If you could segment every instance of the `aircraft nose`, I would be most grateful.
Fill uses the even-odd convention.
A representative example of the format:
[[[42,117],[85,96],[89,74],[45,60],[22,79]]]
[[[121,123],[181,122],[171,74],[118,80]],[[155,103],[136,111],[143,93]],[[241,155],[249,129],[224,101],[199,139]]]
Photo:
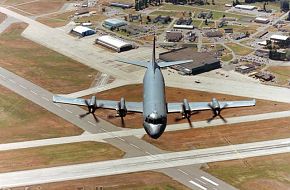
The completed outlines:
[[[153,124],[145,122],[144,121],[144,125],[143,123],[146,132],[150,137],[156,139],[160,137],[163,133],[165,129],[166,125],[164,124]]]

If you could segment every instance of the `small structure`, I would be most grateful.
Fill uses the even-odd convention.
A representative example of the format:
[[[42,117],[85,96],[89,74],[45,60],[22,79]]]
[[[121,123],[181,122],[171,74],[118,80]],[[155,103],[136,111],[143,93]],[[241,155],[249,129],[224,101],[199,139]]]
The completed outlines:
[[[123,8],[124,9],[132,8],[133,6],[133,4],[127,3],[112,2],[111,4],[110,2],[110,6]]]
[[[208,37],[222,37],[223,35],[224,34],[220,31],[218,30],[214,30],[212,31],[208,31],[204,34]]]
[[[254,21],[257,23],[259,23],[266,24],[270,22],[270,20],[268,18],[258,17],[257,18],[256,17]]]
[[[182,29],[193,30],[194,28],[194,26],[192,25],[176,25],[176,24],[172,27],[175,29]]]
[[[79,35],[77,36],[83,37],[95,34],[96,32],[90,28],[83,26],[76,26],[75,28],[71,30],[71,33],[74,34]]]
[[[245,10],[253,10],[257,8],[256,6],[246,5],[236,5],[235,8]]]
[[[272,42],[280,47],[289,47],[290,45],[290,36],[287,36],[274,34],[274,35],[271,36],[270,39]]]
[[[89,9],[85,8],[79,10],[74,14],[77,16],[84,15],[85,14],[89,14]]]
[[[162,24],[168,24],[168,23],[172,21],[170,20],[172,20],[170,16],[162,16],[160,15],[156,17],[153,21],[153,23],[159,23],[160,22]]]
[[[181,40],[183,36],[181,31],[167,31],[166,34],[166,40],[169,42],[177,42]]]
[[[275,77],[275,76],[269,73],[262,72],[258,72],[260,73],[255,74],[255,77],[264,81],[272,81]]]
[[[248,37],[247,34],[243,33],[233,33],[231,36],[232,39],[237,40],[238,40]]]
[[[251,64],[247,64],[245,65],[241,65],[236,67],[235,70],[236,71],[240,73],[245,74],[249,73],[255,70],[255,66]]]
[[[224,28],[224,32],[227,33],[233,33],[233,28]]]
[[[118,52],[126,51],[131,49],[133,48],[132,44],[128,43],[124,41],[113,37],[108,35],[103,35],[105,36],[99,36],[101,37],[97,38],[95,42],[98,44],[102,45],[106,47],[114,50]]]
[[[103,22],[103,26],[111,30],[118,28],[122,26],[128,25],[127,24],[127,22],[123,20],[118,19],[114,19],[114,18],[112,19],[107,19]]]
[[[191,48],[181,48],[179,49],[174,50],[167,52],[161,53],[159,54],[159,58],[164,61],[169,61],[188,60],[192,60],[192,62],[178,65],[171,66],[171,69],[172,68],[186,74],[197,74],[205,72],[216,69],[221,67],[220,62],[215,56],[210,53],[206,52],[197,52],[195,51]]]

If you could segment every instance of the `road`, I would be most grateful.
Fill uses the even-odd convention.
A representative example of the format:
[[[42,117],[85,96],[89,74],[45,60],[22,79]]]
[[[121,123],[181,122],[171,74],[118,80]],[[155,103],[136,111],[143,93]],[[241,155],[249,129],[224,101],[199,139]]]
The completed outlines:
[[[0,174],[0,187],[11,187],[45,183],[68,180],[79,179],[93,177],[119,174],[151,170],[184,166],[194,164],[206,163],[220,161],[239,159],[247,158],[256,156],[260,156],[290,152],[290,138],[284,139],[252,143],[227,146],[203,149],[179,152],[159,154],[155,155],[144,156],[115,160],[90,163],[39,169],[7,173]],[[195,182],[194,178],[188,181],[188,182],[195,186],[200,185],[204,188],[198,187],[201,189],[219,188],[219,183],[210,178],[213,183],[209,182],[205,185]]]

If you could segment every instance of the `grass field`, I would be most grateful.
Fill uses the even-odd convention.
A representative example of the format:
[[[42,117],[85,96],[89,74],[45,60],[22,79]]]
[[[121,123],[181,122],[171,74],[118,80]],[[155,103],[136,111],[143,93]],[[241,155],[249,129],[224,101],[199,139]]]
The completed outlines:
[[[255,33],[259,27],[260,26],[256,24],[252,24],[248,26],[244,26],[240,25],[242,26],[234,25],[229,25],[222,27],[223,29],[228,28],[233,28],[235,34],[237,32],[244,33],[249,32],[251,34]]]
[[[91,162],[98,161],[109,160],[121,158],[124,154],[122,151],[108,144],[97,142],[83,142],[79,143],[75,143],[58,145],[54,145],[34,148],[22,149],[7,151],[0,151],[0,172],[4,172],[17,171],[23,170],[40,168],[74,164]]]
[[[31,140],[51,138],[67,136],[76,135],[80,135],[83,131],[77,127],[67,122],[61,118],[51,113],[37,105],[28,100],[1,86],[0,87],[0,143],[5,143]]]
[[[142,172],[116,175],[108,176],[93,178],[71,181],[69,181],[54,183],[40,185],[36,185],[29,188],[29,190],[75,190],[79,189],[92,190],[96,189],[99,187],[103,187],[104,190],[189,190],[189,189],[176,181],[165,175],[160,173],[147,171],[149,172]],[[23,186],[18,188],[12,188],[12,190],[23,190]]]
[[[226,44],[229,48],[233,50],[233,52],[237,55],[244,56],[250,54],[252,51],[253,53],[253,50],[249,48],[247,48],[243,46],[239,45],[235,43],[226,43]]]
[[[0,36],[0,54],[1,58],[0,62],[0,66],[5,68],[30,81],[54,93],[69,93],[84,89],[89,87],[94,78],[97,73],[95,70],[90,68],[56,52],[35,43],[24,38],[20,35],[23,30],[26,26],[23,24],[14,24],[3,33]]]
[[[278,84],[283,85],[289,85],[290,79],[290,67],[278,66],[271,66],[266,69],[271,72],[271,73],[275,75],[276,78],[275,78],[278,83]]]
[[[205,171],[208,172],[222,180],[242,190],[289,190],[290,184],[290,154],[289,153],[285,154],[279,154],[271,156],[258,157],[240,160],[227,161],[223,162],[210,163],[208,164],[209,168],[204,168]]]
[[[60,27],[65,25],[70,21],[70,17],[75,14],[75,11],[70,11],[68,12],[67,12],[59,14],[54,14],[43,17],[41,17],[37,18],[37,21],[51,27]]]
[[[50,1],[42,0],[35,1],[23,0],[8,0],[3,3],[7,5],[12,5],[16,8],[28,13],[35,15],[44,14],[55,12],[59,10],[64,4],[71,1],[71,2],[75,2],[72,0],[48,0]]]

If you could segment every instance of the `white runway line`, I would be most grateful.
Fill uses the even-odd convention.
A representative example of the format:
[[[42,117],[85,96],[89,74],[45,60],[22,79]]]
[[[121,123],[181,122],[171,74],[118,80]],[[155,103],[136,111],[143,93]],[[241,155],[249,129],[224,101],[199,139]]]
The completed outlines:
[[[50,100],[45,97],[43,97],[41,98],[47,101],[48,101]]]
[[[21,85],[18,86],[22,87],[20,88],[27,89],[25,86]]]
[[[203,190],[207,190],[207,188],[191,180],[190,182],[189,180],[190,183],[198,187]]]
[[[96,124],[91,122],[92,121],[88,121],[89,124],[96,126]]]
[[[130,145],[140,150],[142,149],[134,144],[130,143]]]
[[[186,175],[190,175],[184,171],[180,169],[177,169],[177,170]]]
[[[219,184],[209,179],[204,176],[201,176],[202,179],[216,186],[220,185]]]
[[[0,74],[0,75],[2,78],[6,78],[4,75]]]
[[[67,109],[64,110],[70,113],[71,113],[73,112]]]
[[[30,92],[36,95],[39,95],[37,93],[32,90],[30,90]]]
[[[58,104],[53,104],[56,106],[60,108],[62,107]]]
[[[201,180],[197,178],[194,179],[198,181],[201,183],[206,185],[206,183]]]
[[[17,83],[13,80],[11,79],[10,79],[9,80],[9,81],[15,84]]]

